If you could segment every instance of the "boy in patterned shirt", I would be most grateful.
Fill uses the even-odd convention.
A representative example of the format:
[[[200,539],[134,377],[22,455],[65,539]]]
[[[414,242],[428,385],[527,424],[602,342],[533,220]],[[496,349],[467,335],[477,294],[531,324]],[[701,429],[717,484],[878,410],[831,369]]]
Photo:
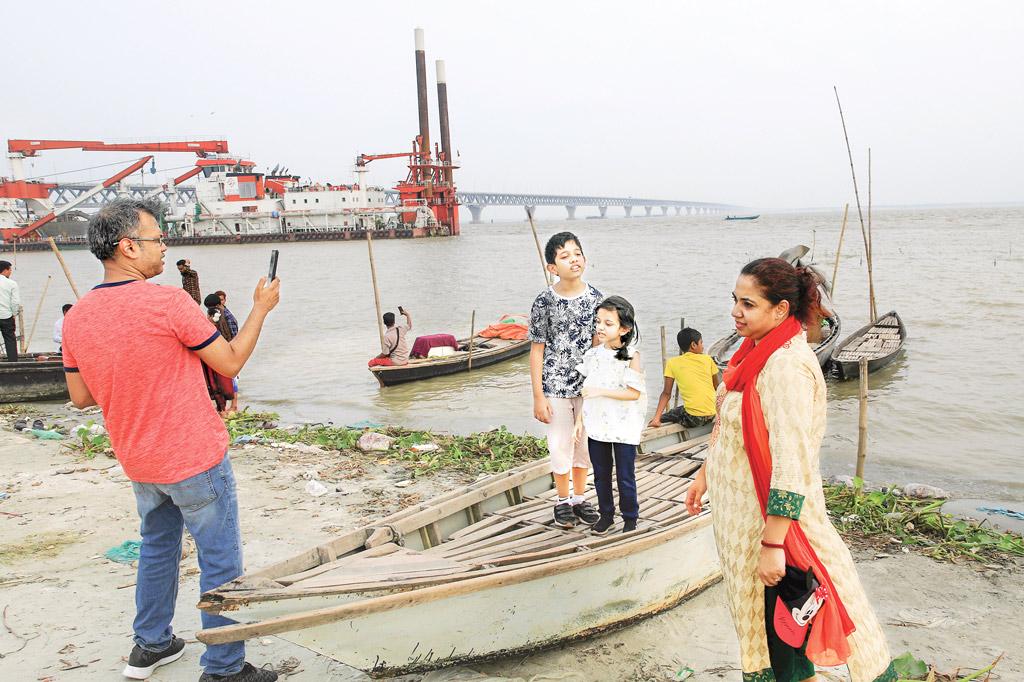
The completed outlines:
[[[574,441],[573,431],[577,415],[582,409],[581,389],[584,378],[576,369],[585,351],[594,345],[596,308],[603,298],[602,293],[582,280],[586,262],[579,239],[569,231],[551,236],[546,245],[545,252],[546,269],[559,280],[538,295],[532,306],[528,337],[531,341],[530,363],[534,405],[534,417],[547,425],[547,440],[552,471],[558,495],[554,511],[555,525],[566,528],[574,527],[578,521],[591,526],[599,520],[599,513],[583,498],[590,463],[586,437]]]

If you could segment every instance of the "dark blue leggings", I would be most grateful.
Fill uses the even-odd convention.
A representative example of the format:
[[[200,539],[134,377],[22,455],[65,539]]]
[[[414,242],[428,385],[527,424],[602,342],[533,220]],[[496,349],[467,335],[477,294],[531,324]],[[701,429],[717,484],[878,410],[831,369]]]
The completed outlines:
[[[619,498],[619,508],[624,519],[637,519],[639,511],[635,474],[636,445],[604,442],[588,438],[588,448],[594,475],[594,482],[598,497],[600,515],[606,518],[613,518],[615,509],[612,487],[612,470],[614,465],[616,475]]]

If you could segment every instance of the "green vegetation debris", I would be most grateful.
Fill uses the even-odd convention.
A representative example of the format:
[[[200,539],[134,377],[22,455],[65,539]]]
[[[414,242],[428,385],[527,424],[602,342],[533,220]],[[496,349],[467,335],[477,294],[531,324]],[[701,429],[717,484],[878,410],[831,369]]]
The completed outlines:
[[[31,535],[19,542],[4,545],[0,545],[0,564],[8,564],[23,560],[55,557],[63,547],[79,540],[78,534],[67,532],[55,532],[35,535]]]

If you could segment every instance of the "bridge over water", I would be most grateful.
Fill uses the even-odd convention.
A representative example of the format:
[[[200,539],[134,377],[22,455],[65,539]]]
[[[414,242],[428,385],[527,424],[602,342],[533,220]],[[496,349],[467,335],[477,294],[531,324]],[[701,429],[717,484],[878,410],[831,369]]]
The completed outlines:
[[[647,217],[657,208],[662,215],[668,215],[671,209],[677,215],[712,214],[740,208],[734,205],[692,201],[625,197],[533,194],[496,192],[468,192],[458,191],[457,196],[461,204],[470,211],[473,223],[479,223],[485,208],[491,206],[521,206],[530,214],[539,206],[560,206],[565,208],[569,220],[575,219],[577,207],[595,207],[602,218],[607,216],[608,207],[621,207],[626,217],[630,217],[635,208],[643,208]],[[119,193],[125,193],[134,198],[141,198],[155,190],[156,186],[134,185],[105,188],[77,207],[86,210],[94,210],[117,197]],[[194,204],[196,200],[195,189],[191,185],[161,190],[156,196],[169,205],[185,208]],[[57,207],[65,205],[92,189],[94,185],[84,184],[62,184],[51,190],[50,197]],[[386,190],[388,203],[395,204],[398,200],[398,193],[392,190]]]

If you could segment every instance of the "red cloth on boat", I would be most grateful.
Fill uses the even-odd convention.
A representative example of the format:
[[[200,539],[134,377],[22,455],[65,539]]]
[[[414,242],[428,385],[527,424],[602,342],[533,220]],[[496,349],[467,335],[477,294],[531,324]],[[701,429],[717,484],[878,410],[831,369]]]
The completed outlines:
[[[528,330],[528,326],[524,324],[514,323],[497,323],[489,326],[478,334],[484,338],[499,338],[507,340],[522,340],[527,338]]]
[[[450,347],[457,350],[459,346],[454,336],[450,334],[431,334],[417,337],[413,345],[410,355],[414,357],[427,357],[429,350],[436,347]]]

